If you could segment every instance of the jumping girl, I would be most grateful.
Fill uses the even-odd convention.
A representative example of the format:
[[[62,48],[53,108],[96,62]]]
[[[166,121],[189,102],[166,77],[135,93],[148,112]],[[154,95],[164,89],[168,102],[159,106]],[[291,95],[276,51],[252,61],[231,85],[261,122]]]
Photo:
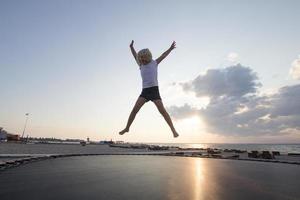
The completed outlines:
[[[129,131],[130,127],[136,115],[140,109],[144,104],[150,100],[155,104],[157,108],[164,118],[169,126],[172,132],[174,137],[178,137],[179,136],[173,125],[172,121],[163,104],[159,92],[157,73],[158,64],[165,58],[167,57],[172,50],[176,48],[175,40],[168,50],[163,53],[160,57],[155,60],[152,60],[152,55],[149,49],[144,49],[140,50],[137,54],[133,46],[134,42],[132,39],[130,47],[132,53],[136,61],[139,66],[142,80],[143,89],[134,106],[131,112],[125,129],[119,132],[120,136]]]

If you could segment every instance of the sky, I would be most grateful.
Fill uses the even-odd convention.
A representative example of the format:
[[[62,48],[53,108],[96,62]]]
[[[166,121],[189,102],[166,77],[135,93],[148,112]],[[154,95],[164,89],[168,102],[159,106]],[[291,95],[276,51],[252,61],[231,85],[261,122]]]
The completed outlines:
[[[279,1],[149,1],[85,1],[75,0],[27,1],[1,0],[0,5],[0,92],[0,126],[11,133],[22,134],[25,121],[25,113],[29,113],[25,135],[36,137],[46,137],[90,139],[95,141],[112,139],[130,142],[215,143],[300,143],[300,13],[300,2],[295,0]],[[179,134],[179,138],[174,139],[169,128],[153,103],[149,102],[143,106],[132,125],[129,133],[119,137],[118,132],[124,128],[129,114],[142,89],[141,79],[139,69],[132,56],[129,47],[132,39],[136,49],[149,48],[155,59],[171,46],[172,41],[176,41],[177,47],[159,66],[158,78],[161,96]]]

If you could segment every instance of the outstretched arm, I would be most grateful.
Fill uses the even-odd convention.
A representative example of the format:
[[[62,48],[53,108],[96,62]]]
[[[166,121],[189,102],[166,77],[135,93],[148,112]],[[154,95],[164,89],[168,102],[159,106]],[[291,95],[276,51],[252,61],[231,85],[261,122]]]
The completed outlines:
[[[176,48],[176,43],[174,40],[173,42],[169,49],[163,53],[160,57],[156,59],[157,64],[159,64],[163,59],[167,57],[172,50]]]
[[[134,40],[132,40],[131,44],[130,42],[130,47],[132,54],[136,61],[139,66],[138,57],[137,59],[137,54],[133,46],[134,42]]]

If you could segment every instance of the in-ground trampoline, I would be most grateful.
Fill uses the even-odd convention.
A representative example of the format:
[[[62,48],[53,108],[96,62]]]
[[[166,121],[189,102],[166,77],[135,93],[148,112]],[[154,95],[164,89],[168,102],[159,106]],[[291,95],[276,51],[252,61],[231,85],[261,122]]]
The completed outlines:
[[[207,200],[230,199],[300,199],[300,166],[289,164],[243,161],[185,157],[165,156],[129,155],[101,155],[99,156],[89,156],[71,157],[51,159],[25,164],[18,167],[7,169],[0,172],[0,194],[1,200],[26,199],[68,199],[72,200],[81,199],[186,199],[203,199]]]

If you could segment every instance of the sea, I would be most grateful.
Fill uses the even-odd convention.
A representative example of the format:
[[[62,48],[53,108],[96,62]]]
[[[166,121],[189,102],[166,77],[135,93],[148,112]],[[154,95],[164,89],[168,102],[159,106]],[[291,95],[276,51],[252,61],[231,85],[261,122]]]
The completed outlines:
[[[228,149],[236,149],[250,151],[254,150],[263,151],[278,151],[284,153],[300,153],[300,144],[256,144],[250,143],[252,144],[248,144],[242,143],[244,144],[230,143],[146,143],[151,145],[170,146],[176,146],[184,148],[207,148]]]

